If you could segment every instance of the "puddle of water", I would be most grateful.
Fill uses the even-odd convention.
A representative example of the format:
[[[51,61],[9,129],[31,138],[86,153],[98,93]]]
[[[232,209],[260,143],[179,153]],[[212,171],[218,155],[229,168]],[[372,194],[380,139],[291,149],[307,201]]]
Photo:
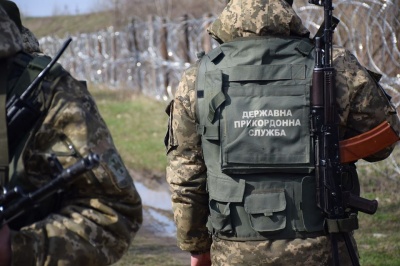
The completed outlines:
[[[172,208],[170,194],[168,191],[155,191],[148,188],[146,186],[139,182],[135,182],[135,186],[142,199],[142,203],[147,206],[164,210],[172,210]]]
[[[148,216],[152,218],[152,222],[150,226],[159,235],[173,237],[177,236],[176,235],[176,228],[174,222],[168,217],[164,215],[156,210],[152,209],[148,209],[144,211],[144,217]]]
[[[150,222],[147,225],[160,235],[174,237],[176,232],[176,228],[173,220],[165,215],[161,212],[157,211],[157,209],[164,210],[172,212],[172,207],[170,195],[168,189],[157,191],[150,189],[143,184],[139,182],[135,182],[135,186],[137,190],[141,197],[143,206],[151,207],[145,209],[143,213],[145,221],[146,220]]]

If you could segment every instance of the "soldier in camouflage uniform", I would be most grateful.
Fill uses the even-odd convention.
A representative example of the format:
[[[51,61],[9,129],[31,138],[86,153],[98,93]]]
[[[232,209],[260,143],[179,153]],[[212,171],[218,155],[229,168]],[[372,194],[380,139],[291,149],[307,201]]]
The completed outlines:
[[[60,77],[46,77],[44,83],[48,82],[52,86],[41,86],[40,96],[43,101],[46,112],[37,123],[10,161],[9,181],[5,184],[8,188],[18,185],[26,192],[35,190],[52,179],[52,172],[46,160],[50,154],[55,154],[63,167],[67,167],[90,153],[99,154],[100,162],[98,167],[82,175],[63,192],[44,201],[40,206],[2,227],[0,233],[0,266],[13,265],[19,266],[32,265],[109,265],[119,260],[127,250],[142,222],[142,204],[131,177],[114,145],[112,137],[95,104],[94,100],[83,83],[75,79],[66,71],[62,69]],[[9,69],[14,66],[9,64],[24,49],[29,52],[38,52],[38,43],[32,34],[21,37],[21,30],[10,19],[0,4],[0,58],[2,65],[7,58]],[[6,77],[9,83],[11,78]],[[22,33],[27,33],[27,28]]]
[[[198,62],[184,72],[174,98],[168,107],[169,118],[168,133],[165,139],[168,159],[167,178],[171,190],[174,218],[176,224],[178,245],[182,250],[190,252],[192,265],[232,265],[331,265],[332,261],[330,240],[326,233],[322,232],[311,237],[281,238],[273,236],[269,239],[255,241],[235,238],[241,224],[249,223],[243,219],[235,224],[239,227],[227,229],[224,236],[221,228],[209,227],[210,223],[210,191],[220,189],[214,193],[218,195],[225,195],[227,187],[222,186],[218,188],[210,187],[210,175],[203,156],[202,138],[198,131],[199,121],[196,85],[198,70]],[[333,54],[333,65],[336,71],[337,101],[340,107],[340,137],[346,139],[367,131],[386,120],[399,132],[399,121],[395,110],[381,89],[351,53],[343,48],[335,47]],[[297,16],[289,3],[282,0],[253,0],[247,1],[231,0],[219,16],[207,30],[221,45],[239,37],[272,36],[288,37],[293,36],[308,38],[309,32],[302,24],[301,19]],[[339,248],[341,265],[352,265],[344,241],[339,240]],[[384,160],[393,151],[393,146],[364,159],[370,161]],[[236,205],[223,202],[218,203],[228,208],[227,212],[235,215],[236,210],[233,206],[241,205],[233,201]],[[359,192],[358,177],[353,177],[354,190]],[[245,184],[244,190],[248,191],[255,182]],[[260,180],[271,175],[267,174],[257,176]],[[218,219],[211,221],[211,226],[215,222],[219,223]],[[221,207],[213,205],[214,210]],[[241,51],[235,51],[239,56]],[[229,177],[223,180],[228,182]],[[227,227],[226,223],[220,226]]]

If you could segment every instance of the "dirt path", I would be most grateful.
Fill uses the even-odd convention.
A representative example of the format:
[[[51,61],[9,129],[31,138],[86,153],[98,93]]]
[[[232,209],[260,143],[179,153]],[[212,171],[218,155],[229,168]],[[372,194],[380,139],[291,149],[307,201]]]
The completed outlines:
[[[179,249],[176,244],[176,239],[173,237],[166,236],[162,234],[161,235],[157,233],[154,226],[145,219],[145,220],[141,228],[137,234],[128,251],[120,261],[113,265],[122,266],[134,266],[138,265],[155,266],[165,265],[168,266],[181,266],[190,265],[190,257],[189,253],[184,252]]]
[[[181,251],[176,244],[176,238],[171,234],[166,234],[162,223],[149,213],[153,212],[157,212],[170,219],[172,224],[172,211],[155,208],[146,204],[146,199],[150,195],[142,195],[141,193],[143,203],[144,211],[143,209],[144,219],[143,224],[132,243],[128,251],[119,262],[113,265],[122,266],[131,266],[135,265],[158,266],[163,265],[172,266],[179,266],[190,265],[190,257],[189,253]],[[137,185],[139,183],[144,185],[149,189],[156,191],[165,191],[167,187],[164,176],[159,173],[141,172],[131,171],[131,173]]]
[[[161,236],[157,236],[145,223],[144,226],[140,229],[127,253],[124,256],[116,265],[121,266],[146,265],[147,266],[158,266],[162,265],[179,266],[190,265],[190,254],[182,251],[176,246],[176,239],[172,237]]]

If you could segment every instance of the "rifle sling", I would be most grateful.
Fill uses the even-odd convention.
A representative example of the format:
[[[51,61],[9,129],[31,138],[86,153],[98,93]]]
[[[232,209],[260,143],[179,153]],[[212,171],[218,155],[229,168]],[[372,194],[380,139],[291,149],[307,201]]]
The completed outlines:
[[[376,127],[369,131],[354,137],[341,141],[340,142],[340,155],[341,163],[346,163],[353,162],[366,157],[380,151],[396,142],[400,139],[398,135],[386,120]]]
[[[6,115],[6,108],[7,86],[7,62],[5,59],[1,59],[0,62],[0,185],[5,185],[8,180],[8,168],[9,164],[8,151],[7,124]]]

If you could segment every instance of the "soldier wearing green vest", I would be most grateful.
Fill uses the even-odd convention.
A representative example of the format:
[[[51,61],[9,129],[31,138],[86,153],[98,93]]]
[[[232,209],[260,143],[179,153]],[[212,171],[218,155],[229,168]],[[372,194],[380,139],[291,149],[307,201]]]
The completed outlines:
[[[314,45],[310,38],[310,34],[292,8],[292,2],[281,0],[231,0],[219,16],[208,29],[209,33],[220,45],[201,57],[198,61],[184,72],[174,98],[168,107],[169,119],[168,133],[165,139],[168,159],[167,180],[170,186],[174,217],[176,225],[178,246],[191,254],[191,265],[289,265],[332,265],[331,246],[328,235],[324,228],[324,218],[316,203],[316,185],[310,136],[310,87],[315,58]],[[333,65],[336,71],[337,102],[340,107],[340,139],[346,139],[368,131],[387,120],[398,133],[400,127],[396,111],[383,91],[349,51],[336,46],[333,52]],[[345,184],[349,184],[348,190],[359,195],[359,184],[355,166],[352,162]],[[338,244],[341,265],[352,265],[343,239],[339,239]],[[387,158],[394,148],[390,146],[364,159],[368,161],[378,161]]]
[[[8,158],[5,106],[7,101],[15,93],[20,94],[51,59],[39,52],[38,42],[30,32],[20,24],[19,11],[13,2],[1,0],[0,5],[0,108],[0,157],[1,185],[10,191],[13,187],[18,186],[26,193],[35,191],[52,180],[54,168],[50,166],[48,160],[52,155],[57,158],[64,169],[91,153],[99,155],[99,166],[81,175],[60,193],[55,194],[27,210],[23,215],[11,220],[0,229],[0,266],[49,265],[81,265],[90,266],[109,265],[118,261],[127,250],[142,222],[142,204],[131,177],[114,145],[112,137],[95,104],[94,100],[83,83],[75,79],[58,64],[54,65],[37,88],[37,95],[43,111],[33,127],[15,147],[8,147],[14,153]]]

